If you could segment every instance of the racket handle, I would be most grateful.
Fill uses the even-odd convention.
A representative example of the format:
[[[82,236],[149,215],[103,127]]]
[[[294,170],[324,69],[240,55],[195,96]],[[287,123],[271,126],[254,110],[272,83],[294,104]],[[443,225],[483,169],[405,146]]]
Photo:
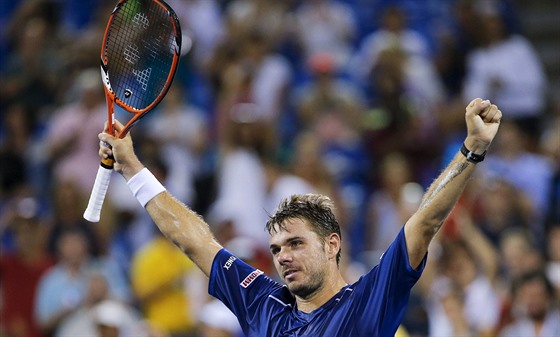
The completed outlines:
[[[113,172],[112,165],[108,165],[102,162],[98,170],[95,181],[86,210],[84,211],[83,218],[91,222],[99,222],[100,218],[101,210],[109,184],[112,172]]]

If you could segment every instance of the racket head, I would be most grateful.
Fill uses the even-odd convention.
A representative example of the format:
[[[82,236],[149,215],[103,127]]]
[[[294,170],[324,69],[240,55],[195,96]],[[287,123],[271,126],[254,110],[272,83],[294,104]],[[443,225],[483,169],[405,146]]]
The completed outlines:
[[[109,19],[105,32],[101,49],[101,73],[108,104],[109,133],[114,134],[113,126],[115,117],[114,110],[114,104],[131,114],[123,121],[125,126],[117,136],[122,138],[139,119],[159,104],[166,94],[174,78],[180,57],[181,43],[181,30],[178,18],[172,8],[162,0],[120,0],[115,7]]]

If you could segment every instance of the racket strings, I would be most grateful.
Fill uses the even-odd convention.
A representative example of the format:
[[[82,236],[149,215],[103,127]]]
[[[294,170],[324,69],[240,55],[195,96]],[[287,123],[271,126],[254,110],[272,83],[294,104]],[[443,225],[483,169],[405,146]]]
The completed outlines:
[[[153,1],[141,1],[137,0],[125,2],[115,13],[107,34],[105,46],[105,55],[111,86],[116,96],[122,103],[138,110],[144,109],[157,99],[166,88],[166,84],[172,67],[176,49],[175,28],[167,10]]]

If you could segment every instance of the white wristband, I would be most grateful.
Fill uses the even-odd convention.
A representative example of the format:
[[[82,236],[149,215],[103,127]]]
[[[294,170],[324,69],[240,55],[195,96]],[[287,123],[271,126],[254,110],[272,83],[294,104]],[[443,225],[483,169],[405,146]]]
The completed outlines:
[[[157,179],[147,168],[144,168],[128,180],[127,184],[132,192],[133,194],[144,208],[148,202],[156,196],[162,192],[166,190],[165,188]]]

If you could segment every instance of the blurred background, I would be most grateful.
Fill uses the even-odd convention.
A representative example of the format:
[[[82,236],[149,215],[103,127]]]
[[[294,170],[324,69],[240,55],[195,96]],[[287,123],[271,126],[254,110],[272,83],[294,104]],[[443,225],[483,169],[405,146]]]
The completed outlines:
[[[341,267],[349,283],[374,266],[408,217],[414,212],[425,189],[458,151],[466,135],[464,108],[474,97],[489,99],[500,107],[504,116],[498,137],[431,248],[428,266],[414,291],[399,336],[560,336],[560,63],[560,3],[554,0],[280,0],[167,0],[178,14],[183,31],[183,54],[173,86],[163,102],[132,130],[137,154],[173,194],[206,218],[221,244],[276,279],[269,255],[264,224],[282,197],[296,193],[323,192],[335,200],[345,248]],[[99,336],[242,337],[238,324],[227,308],[207,296],[207,280],[180,251],[162,237],[118,175],[114,175],[99,224],[87,223],[82,217],[99,163],[97,135],[106,119],[106,105],[99,73],[100,42],[115,0],[16,0],[0,2],[0,337]]]

